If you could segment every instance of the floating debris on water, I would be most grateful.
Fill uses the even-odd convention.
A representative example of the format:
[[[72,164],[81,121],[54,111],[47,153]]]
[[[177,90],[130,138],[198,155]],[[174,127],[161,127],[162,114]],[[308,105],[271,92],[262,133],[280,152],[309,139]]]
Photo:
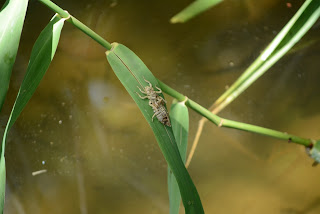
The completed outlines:
[[[40,175],[41,174],[45,173],[48,171],[45,169],[41,170],[33,172],[32,171],[32,176]]]

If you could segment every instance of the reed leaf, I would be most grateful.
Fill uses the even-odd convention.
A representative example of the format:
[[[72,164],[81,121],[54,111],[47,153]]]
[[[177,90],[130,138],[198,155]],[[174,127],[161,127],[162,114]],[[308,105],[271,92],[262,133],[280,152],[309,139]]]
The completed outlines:
[[[0,159],[0,213],[3,213],[5,197],[5,189],[6,179],[6,175],[5,160],[4,155],[1,154]]]
[[[20,88],[14,105],[7,123],[2,141],[1,151],[0,166],[0,212],[3,212],[4,205],[5,189],[5,154],[6,138],[9,131],[12,126],[35,91],[48,68],[54,56],[59,41],[60,35],[65,19],[60,19],[58,16],[54,16],[49,23],[40,34],[34,45],[32,50],[31,55],[26,74],[24,78]]]
[[[303,37],[312,26],[316,22],[320,15],[320,0],[306,0],[305,2],[297,12],[292,18],[262,53],[223,95],[221,95],[212,107],[213,111],[218,112],[234,100],[238,96],[244,91],[252,84],[272,66],[279,60]]]
[[[173,132],[175,137],[180,154],[183,162],[185,163],[186,159],[186,154],[188,142],[189,119],[188,109],[184,102],[179,102],[176,100],[174,100],[170,110],[170,115]],[[168,186],[169,200],[170,214],[178,214],[179,212],[181,197],[178,184],[170,168],[168,166]]]
[[[144,88],[149,85],[145,81],[145,79],[149,81],[153,87],[160,86],[156,79],[150,71],[137,55],[135,55],[129,48],[117,43],[112,44],[112,49],[106,52],[107,59],[113,70],[120,81],[124,86],[139,108],[152,129],[161,150],[168,164],[176,178],[180,189],[183,203],[187,214],[200,214],[204,212],[198,193],[185,167],[180,155],[173,133],[172,128],[161,123],[156,119],[152,122],[152,117],[154,113],[152,109],[149,105],[148,99],[141,99],[137,93],[140,93],[137,87]]]
[[[180,12],[171,18],[170,21],[172,23],[182,23],[186,22],[194,17],[207,10],[221,2],[223,1],[221,0],[196,0]]]
[[[15,61],[20,39],[22,29],[28,3],[28,0],[7,0],[1,9],[0,14],[0,76],[0,113],[9,87],[12,68]]]

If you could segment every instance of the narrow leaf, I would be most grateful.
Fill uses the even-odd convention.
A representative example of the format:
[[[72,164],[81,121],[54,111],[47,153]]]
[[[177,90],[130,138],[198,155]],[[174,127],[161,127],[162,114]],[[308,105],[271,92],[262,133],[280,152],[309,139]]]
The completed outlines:
[[[218,112],[230,103],[253,83],[262,75],[273,65],[279,60],[301,39],[312,26],[316,22],[320,15],[320,0],[306,0],[305,2],[297,12],[282,30],[278,34],[265,50],[262,53],[223,95],[219,97],[217,101],[214,103],[213,108],[216,114]]]
[[[151,83],[154,88],[159,85],[156,79],[139,57],[126,47],[120,44],[114,43],[112,49],[106,52],[107,58],[114,72],[138,106],[147,121],[151,127],[160,148],[168,164],[176,178],[179,185],[184,206],[187,214],[199,214],[204,213],[200,198],[196,189],[185,167],[178,150],[172,130],[172,128],[163,124],[156,119],[152,122],[152,117],[154,113],[152,109],[149,105],[148,99],[141,99],[137,93],[140,93],[138,87],[144,89],[148,84],[145,79]],[[163,97],[162,93],[160,96]]]
[[[186,155],[188,139],[189,123],[189,118],[188,109],[184,102],[177,102],[175,99],[171,107],[170,113],[170,117],[171,119],[173,132],[175,137],[180,154],[183,161],[184,163],[186,160]]]
[[[186,22],[192,18],[205,11],[216,5],[221,2],[223,1],[221,0],[196,0],[180,12],[171,18],[170,22],[173,23],[182,23]]]
[[[0,164],[0,201],[0,212],[3,212],[3,208],[5,189],[5,154],[4,156],[7,135],[10,129],[35,91],[48,68],[54,56],[57,47],[61,32],[65,19],[61,19],[55,15],[39,36],[33,47],[31,55],[26,74],[22,83],[12,110],[5,130],[2,142]]]
[[[6,173],[5,162],[4,156],[1,155],[0,158],[0,213],[3,213],[4,206],[5,194]]]
[[[12,68],[15,61],[16,56],[20,39],[22,29],[26,11],[28,3],[28,0],[7,0],[4,4],[0,12],[0,113],[9,87]]]
[[[184,163],[186,162],[186,154],[188,141],[189,121],[188,109],[184,102],[177,102],[175,99],[170,109],[170,115],[172,126],[173,131],[177,144],[181,157]],[[178,184],[170,168],[168,166],[168,188],[169,196],[170,214],[178,214],[180,205],[181,197]]]

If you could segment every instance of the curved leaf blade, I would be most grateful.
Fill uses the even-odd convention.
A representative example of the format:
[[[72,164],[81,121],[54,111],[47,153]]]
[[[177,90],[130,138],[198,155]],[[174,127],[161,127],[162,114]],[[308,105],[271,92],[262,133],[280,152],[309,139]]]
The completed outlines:
[[[223,1],[221,0],[196,0],[180,12],[171,18],[170,21],[172,23],[182,23],[186,22],[191,19],[203,12],[207,10],[221,2]]]
[[[136,92],[140,93],[137,87],[143,88],[148,85],[143,79],[149,80],[154,87],[159,85],[156,79],[150,71],[137,55],[136,55],[129,49],[121,44],[113,43],[113,48],[109,51],[106,52],[108,61],[116,75],[138,106],[147,121],[151,127],[160,148],[168,164],[176,178],[179,185],[184,206],[187,214],[199,214],[204,213],[200,198],[196,189],[188,173],[180,156],[171,127],[165,126],[157,120],[152,121],[153,112],[152,108],[148,105],[148,99],[141,99]]]
[[[170,115],[173,132],[175,137],[180,154],[182,159],[185,164],[186,161],[186,155],[188,142],[189,120],[188,108],[186,106],[184,102],[178,102],[174,100],[170,111]],[[170,214],[178,214],[179,212],[181,197],[178,184],[170,168],[168,166],[168,190],[169,196]]]
[[[28,3],[28,0],[7,0],[4,4],[0,12],[0,113],[9,87],[12,68],[15,61],[20,39],[22,29]]]
[[[286,25],[278,34],[263,52],[245,71],[231,86],[228,90],[221,95],[215,102],[211,109],[216,113],[220,111],[234,100],[279,60],[302,38],[318,19],[320,15],[320,0],[306,0],[305,2],[291,19]]]
[[[57,48],[61,32],[65,19],[62,19],[56,15],[51,20],[48,24],[40,34],[38,38],[33,47],[30,58],[26,74],[22,83],[18,94],[16,100],[11,117],[9,125],[9,130],[18,117],[38,86],[43,77],[47,70],[53,58]]]
[[[65,19],[60,19],[58,16],[54,16],[49,23],[45,28],[40,34],[38,38],[33,47],[31,55],[26,74],[22,83],[12,110],[6,127],[2,141],[0,161],[0,212],[3,212],[4,205],[5,189],[5,152],[6,138],[9,131],[12,126],[35,91],[47,70],[54,56],[57,47],[61,32]]]

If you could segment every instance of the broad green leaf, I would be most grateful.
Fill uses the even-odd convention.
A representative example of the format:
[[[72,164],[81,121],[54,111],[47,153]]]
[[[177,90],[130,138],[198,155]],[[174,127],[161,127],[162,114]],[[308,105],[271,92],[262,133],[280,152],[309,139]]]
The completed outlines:
[[[149,105],[148,99],[141,99],[137,93],[139,93],[137,86],[141,88],[148,86],[144,79],[150,81],[153,87],[159,86],[159,85],[156,79],[139,57],[126,47],[120,44],[113,43],[113,48],[109,51],[106,52],[107,58],[114,72],[138,106],[147,121],[151,127],[160,148],[168,164],[176,178],[180,189],[183,203],[187,214],[200,214],[204,212],[198,193],[185,167],[178,150],[173,133],[172,128],[164,125],[156,119],[152,122],[152,117],[154,113],[152,109]]]
[[[16,56],[19,44],[20,38],[28,2],[28,0],[7,0],[4,4],[0,12],[0,113],[9,87],[12,68],[15,61]]]
[[[189,121],[188,109],[184,102],[177,102],[175,99],[171,107],[170,114],[171,122],[173,131],[177,144],[181,157],[184,163],[186,162],[186,154],[188,141]],[[181,197],[178,184],[170,168],[168,166],[168,188],[169,196],[170,214],[178,214],[180,205]]]
[[[47,70],[54,56],[57,47],[61,32],[65,19],[61,19],[57,16],[54,16],[49,23],[41,33],[38,38],[34,45],[32,50],[31,55],[26,74],[22,83],[12,110],[5,130],[2,142],[0,164],[0,201],[0,212],[3,212],[3,207],[5,188],[5,154],[4,156],[7,135],[10,129],[18,117],[38,86],[40,82]]]
[[[182,23],[186,22],[190,19],[207,10],[221,2],[223,1],[221,0],[196,0],[180,12],[171,18],[170,22],[173,23]]]
[[[278,34],[265,50],[262,53],[250,66],[223,95],[219,97],[217,101],[214,103],[213,108],[216,114],[218,112],[230,103],[253,83],[262,75],[273,65],[291,49],[306,33],[312,26],[316,22],[320,15],[320,0],[306,0],[305,2],[297,12],[282,30]]]

